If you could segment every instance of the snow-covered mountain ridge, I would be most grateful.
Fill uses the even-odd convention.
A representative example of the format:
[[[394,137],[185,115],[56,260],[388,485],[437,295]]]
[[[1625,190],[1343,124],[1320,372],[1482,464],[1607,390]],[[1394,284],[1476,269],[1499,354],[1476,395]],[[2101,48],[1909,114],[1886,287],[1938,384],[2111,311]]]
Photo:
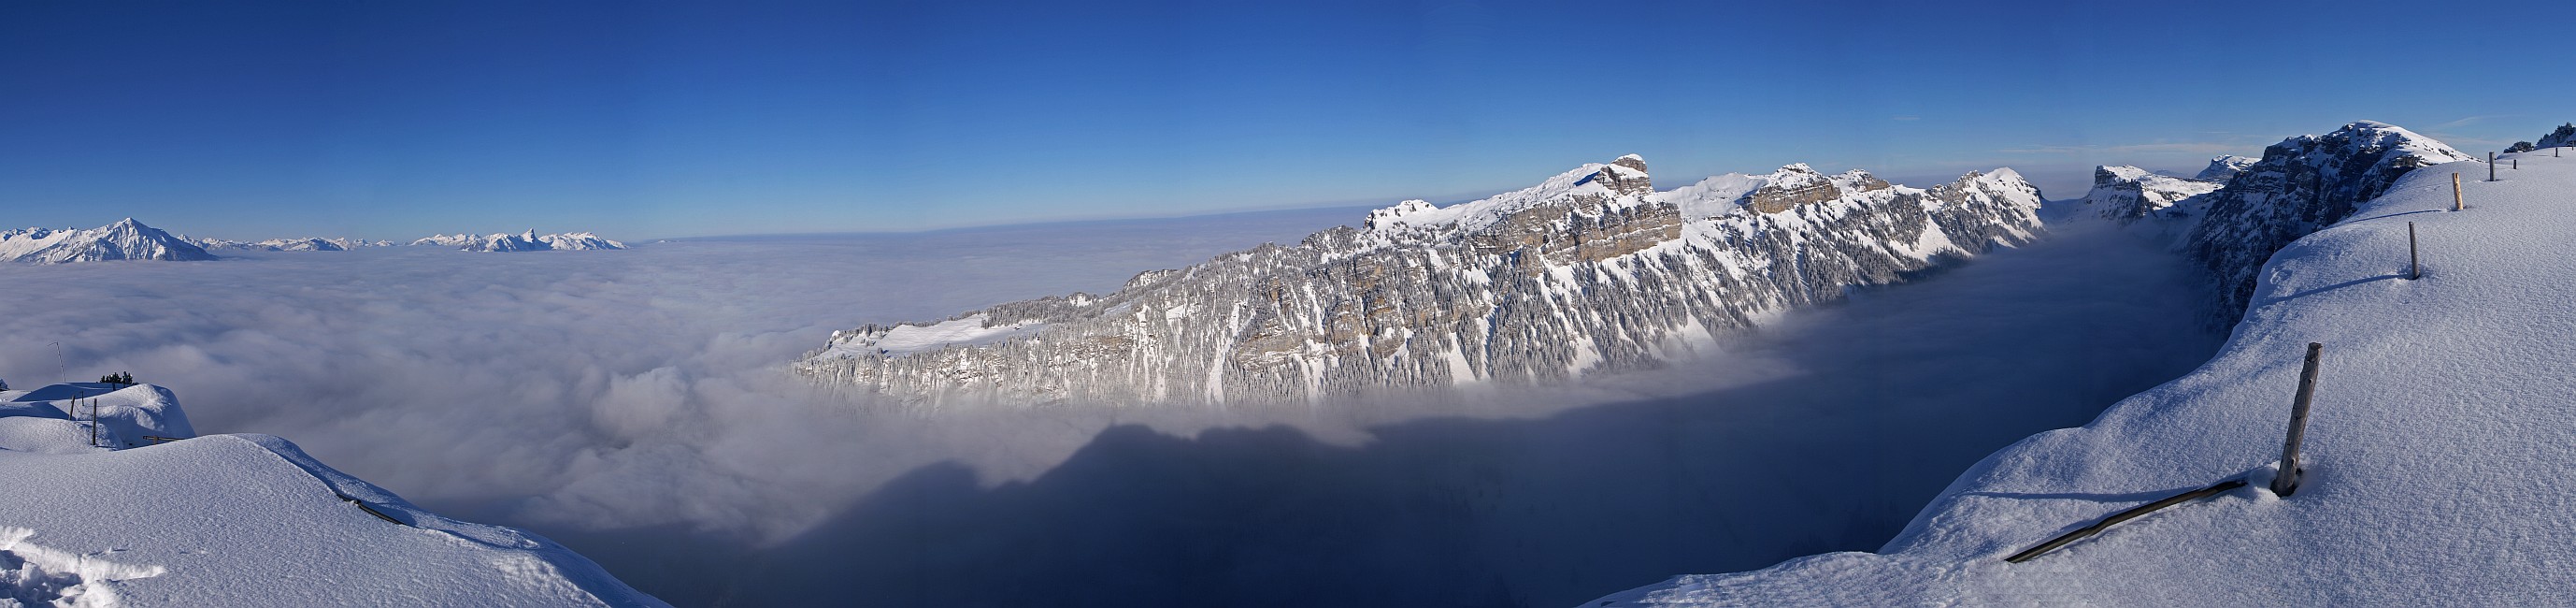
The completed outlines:
[[[865,326],[840,332],[793,368],[818,381],[931,404],[953,398],[996,398],[1009,401],[1222,402],[1309,399],[1360,390],[1481,383],[1542,383],[1590,373],[1644,368],[1706,351],[1724,336],[1785,309],[1839,299],[1848,287],[1892,282],[1948,259],[2027,242],[2038,232],[2039,191],[2007,168],[1924,189],[1894,185],[1857,170],[1831,176],[1797,164],[1760,176],[1726,174],[1668,192],[1654,192],[1643,160],[1633,155],[1568,171],[1529,188],[1443,208],[1412,200],[1370,213],[1359,228],[1342,227],[1313,234],[1294,246],[1265,245],[1183,269],[1144,272],[1110,295],[1074,294],[1003,304],[934,322]]]
[[[0,505],[0,604],[83,606],[230,606],[473,605],[658,606],[666,605],[625,585],[587,559],[551,541],[514,529],[451,520],[416,507],[391,493],[321,464],[284,439],[262,435],[197,436],[172,392],[156,386],[79,383],[0,393],[0,487],[11,488],[11,499]]]
[[[2250,301],[2263,261],[2296,239],[2349,217],[2360,203],[2380,196],[2402,177],[2423,166],[2473,159],[2445,144],[2387,123],[2359,120],[2327,134],[2292,137],[2266,148],[2262,158],[2241,171],[2199,205],[2206,215],[2193,226],[2183,246],[2186,252],[2219,280],[2222,311],[2242,311]]]
[[[2576,419],[2565,398],[2576,393],[2576,354],[2566,328],[2576,327],[2576,279],[2576,214],[2567,214],[2565,193],[2576,190],[2576,158],[2552,158],[2544,151],[2512,156],[2523,167],[2498,182],[2465,181],[2466,211],[2452,212],[2451,173],[2484,172],[2483,163],[2457,162],[2408,173],[2330,226],[2291,242],[2257,269],[2243,320],[2217,358],[2187,376],[2121,402],[2084,427],[2038,434],[1989,457],[1963,475],[1879,552],[1812,555],[1756,572],[1684,576],[1583,604],[1593,606],[1886,605],[2515,605],[2549,601],[2575,586],[2576,468],[2566,438]],[[2322,372],[2302,453],[2306,479],[2293,497],[2270,493],[2305,345],[2323,343]],[[2238,476],[2250,485],[2157,512],[2028,562],[2012,565],[2001,558],[2124,509]],[[2409,223],[2420,238],[2424,274],[2409,279]]]
[[[180,261],[211,260],[217,258],[197,245],[126,217],[126,219],[95,229],[56,229],[34,228],[0,231],[0,262],[61,263],[124,260],[161,260]]]
[[[531,229],[521,234],[496,233],[488,235],[462,233],[454,235],[434,235],[415,240],[409,245],[450,246],[464,251],[487,252],[503,252],[569,250],[613,250],[627,248],[623,243],[603,238],[588,232],[560,233],[539,235]]]
[[[2185,200],[2215,191],[2223,186],[2223,182],[2180,178],[2156,174],[2134,166],[2107,165],[2097,167],[2093,187],[2082,200],[2082,215],[2126,225],[2151,217],[2167,221],[2182,220],[2198,215],[2194,210],[2175,207]],[[2223,159],[2240,157],[2223,157],[2202,174],[2223,173]]]
[[[205,249],[212,250],[227,249],[253,251],[347,251],[361,248],[393,246],[393,242],[380,240],[374,241],[341,237],[329,237],[283,238],[249,242],[209,238],[194,238],[182,236],[182,238]]]

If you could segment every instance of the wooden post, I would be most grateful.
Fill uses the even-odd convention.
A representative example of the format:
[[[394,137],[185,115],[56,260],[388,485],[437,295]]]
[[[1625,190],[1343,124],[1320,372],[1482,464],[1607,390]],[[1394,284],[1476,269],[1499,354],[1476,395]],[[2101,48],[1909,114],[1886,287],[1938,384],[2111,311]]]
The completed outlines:
[[[2295,493],[2299,486],[2301,470],[2299,463],[2300,449],[2317,381],[2321,343],[2309,343],[2304,362],[2287,436],[2280,470],[2269,487],[2276,495],[2287,497]]]
[[[2459,211],[2464,209],[2464,200],[2462,194],[2460,173],[2455,172],[2453,176],[2453,187],[2455,202],[2454,211]]]
[[[2495,176],[2495,153],[2491,151],[2488,156],[2487,163],[2489,165],[2490,175],[2489,179],[2485,181],[2498,181]]]
[[[2420,278],[2420,268],[2415,227],[2414,222],[2408,222],[2409,231],[2410,267],[2409,280],[2415,280]]]

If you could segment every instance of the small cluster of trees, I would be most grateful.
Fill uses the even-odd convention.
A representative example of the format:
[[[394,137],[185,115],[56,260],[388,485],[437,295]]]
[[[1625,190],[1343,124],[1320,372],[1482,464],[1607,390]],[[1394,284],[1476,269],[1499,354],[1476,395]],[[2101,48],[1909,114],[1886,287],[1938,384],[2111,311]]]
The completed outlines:
[[[132,385],[137,384],[130,372],[120,372],[103,376],[99,382],[109,384]]]

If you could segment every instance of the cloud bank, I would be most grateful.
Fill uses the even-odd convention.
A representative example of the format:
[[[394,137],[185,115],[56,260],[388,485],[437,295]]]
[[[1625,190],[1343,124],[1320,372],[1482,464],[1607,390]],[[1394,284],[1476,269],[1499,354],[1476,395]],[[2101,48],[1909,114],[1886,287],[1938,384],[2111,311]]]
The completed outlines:
[[[1374,396],[1318,405],[1212,411],[963,409],[922,416],[822,392],[782,372],[784,363],[856,323],[935,319],[1004,300],[1116,286],[1138,270],[1176,267],[1265,240],[1289,240],[1357,215],[1346,210],[878,235],[646,243],[631,251],[496,255],[404,248],[337,253],[254,253],[219,262],[1,267],[0,373],[21,386],[50,378],[51,341],[65,343],[75,379],[124,369],[178,392],[201,431],[285,435],[325,461],[450,515],[532,528],[583,550],[634,585],[678,603],[1135,605],[1155,600],[1236,605],[1387,604],[1468,600],[1565,604],[1674,573],[1738,570],[1820,550],[1873,548],[1969,462],[2029,432],[2081,423],[2110,402],[2195,366],[2217,343],[2197,328],[2199,293],[2167,256],[2114,234],[2066,235],[1894,288],[1861,291],[1850,304],[1794,315],[1729,356],[1559,389]],[[1275,590],[1331,579],[1334,591],[1280,595]]]

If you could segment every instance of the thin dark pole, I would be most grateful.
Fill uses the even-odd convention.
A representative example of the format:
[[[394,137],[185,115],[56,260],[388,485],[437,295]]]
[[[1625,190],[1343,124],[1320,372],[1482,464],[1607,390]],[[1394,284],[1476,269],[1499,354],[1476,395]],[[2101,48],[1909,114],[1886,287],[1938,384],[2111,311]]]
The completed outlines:
[[[2490,178],[2486,181],[2497,181],[2495,174],[2495,153],[2490,151],[2487,161],[2490,171]]]
[[[2317,381],[2321,343],[2309,343],[2305,358],[2284,449],[2281,468],[2269,487],[2275,494],[2284,497],[2294,494],[2300,483],[2300,449]]]
[[[2408,222],[2409,231],[2410,267],[2409,280],[2415,280],[2420,278],[2420,265],[2415,226],[2413,222]]]

